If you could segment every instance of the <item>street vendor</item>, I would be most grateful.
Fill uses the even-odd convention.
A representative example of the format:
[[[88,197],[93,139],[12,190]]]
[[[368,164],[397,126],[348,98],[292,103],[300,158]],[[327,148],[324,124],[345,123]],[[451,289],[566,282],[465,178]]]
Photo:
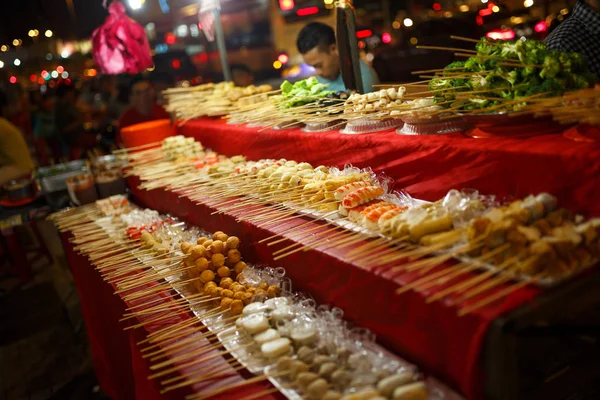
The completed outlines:
[[[320,83],[329,84],[329,90],[338,91],[344,91],[346,88],[342,78],[339,54],[336,42],[335,32],[331,27],[322,23],[314,22],[307,25],[302,29],[297,38],[297,47],[305,62],[309,65],[315,68]],[[360,60],[360,66],[363,85],[365,92],[371,92],[375,90],[374,86],[379,82],[376,72],[365,63],[364,61]]]
[[[554,31],[549,36],[546,40],[547,46],[549,50],[558,50],[568,52],[575,52],[586,56],[589,65],[589,69],[600,80],[600,0],[578,0],[571,16]]]
[[[30,155],[25,139],[19,129],[5,118],[0,117],[0,186],[12,180],[25,177],[30,174],[34,168],[34,164]]]

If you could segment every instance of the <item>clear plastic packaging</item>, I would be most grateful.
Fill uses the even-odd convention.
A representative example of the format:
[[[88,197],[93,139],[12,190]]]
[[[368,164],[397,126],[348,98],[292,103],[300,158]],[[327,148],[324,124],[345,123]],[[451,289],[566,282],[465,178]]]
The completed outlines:
[[[301,130],[304,132],[310,132],[308,133],[317,132],[325,132],[335,130],[343,130],[347,124],[341,120],[334,120],[327,122],[307,122],[305,127]]]
[[[340,131],[343,134],[348,134],[352,135],[359,134],[365,134],[391,130],[398,127],[398,126],[402,125],[403,121],[399,119],[395,118],[384,119],[380,120],[375,120],[367,118],[358,119],[349,121],[344,129]]]
[[[438,135],[464,131],[470,128],[470,125],[462,120],[454,120],[427,123],[414,124],[406,123],[397,130],[397,133],[403,135]]]

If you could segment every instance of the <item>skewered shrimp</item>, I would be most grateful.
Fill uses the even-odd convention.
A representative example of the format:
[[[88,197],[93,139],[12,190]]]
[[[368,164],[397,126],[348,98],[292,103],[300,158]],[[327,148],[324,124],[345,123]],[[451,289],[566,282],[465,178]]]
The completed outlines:
[[[342,206],[347,209],[351,209],[359,205],[367,203],[372,200],[384,194],[384,189],[378,186],[371,185],[359,189],[349,194],[344,198],[342,202]]]

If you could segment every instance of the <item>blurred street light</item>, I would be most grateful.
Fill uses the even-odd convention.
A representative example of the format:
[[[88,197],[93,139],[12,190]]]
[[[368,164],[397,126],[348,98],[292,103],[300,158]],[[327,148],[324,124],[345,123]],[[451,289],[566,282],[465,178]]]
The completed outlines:
[[[2,45],[0,48],[1,51],[4,52],[8,51],[9,50],[9,46],[6,45]]]
[[[46,30],[45,32],[45,36],[48,38],[52,37],[53,36],[53,32],[50,30]]]
[[[14,65],[16,66],[20,66],[21,64],[21,60],[17,58],[14,61]]]
[[[4,62],[0,61],[0,68],[3,68],[4,66]]]
[[[146,0],[129,0],[128,2],[131,9],[136,10],[137,10],[141,9],[145,1]]]
[[[405,18],[403,22],[405,24],[403,25],[407,27],[411,27],[413,26],[413,22],[412,19],[408,18]]]
[[[528,8],[534,5],[534,0],[525,0],[523,4],[524,4],[524,7]]]
[[[18,39],[14,39],[12,43],[14,47],[15,46],[16,47],[20,45],[20,40]]]

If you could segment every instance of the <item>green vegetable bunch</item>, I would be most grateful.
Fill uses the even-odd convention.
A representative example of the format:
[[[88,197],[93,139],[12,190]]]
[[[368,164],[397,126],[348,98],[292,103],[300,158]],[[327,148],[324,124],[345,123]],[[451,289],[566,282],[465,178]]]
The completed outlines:
[[[580,54],[548,50],[543,42],[531,40],[499,41],[482,38],[476,46],[477,54],[463,62],[455,62],[449,65],[429,84],[430,90],[434,91],[435,103],[464,110],[473,110],[497,106],[507,102],[507,110],[518,110],[526,104],[526,96],[541,95],[549,97],[562,95],[566,91],[588,88],[594,85],[596,77],[588,71],[587,60]],[[472,96],[464,95],[457,96],[462,92],[475,92]],[[523,98],[523,102],[518,101]]]
[[[292,84],[286,80],[281,84],[282,96],[281,108],[287,109],[297,107],[317,101],[319,99],[324,98],[333,92],[327,90],[328,86],[329,85],[320,83],[318,81],[314,76],[306,79],[298,81]]]

